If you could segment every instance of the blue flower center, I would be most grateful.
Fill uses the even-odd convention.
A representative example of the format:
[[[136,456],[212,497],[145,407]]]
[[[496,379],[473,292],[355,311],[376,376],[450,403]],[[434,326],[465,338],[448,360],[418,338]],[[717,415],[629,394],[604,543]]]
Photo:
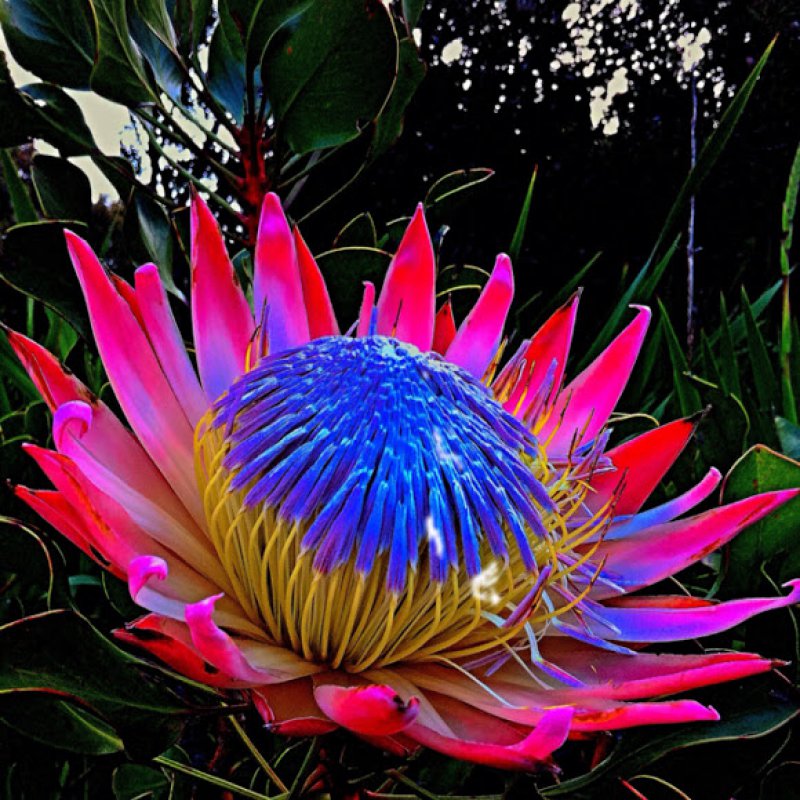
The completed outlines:
[[[247,509],[270,508],[280,521],[303,526],[301,551],[313,553],[313,567],[324,574],[353,559],[358,572],[369,573],[379,559],[387,568],[388,589],[400,591],[425,548],[432,580],[442,583],[450,570],[464,567],[470,578],[482,572],[481,551],[508,562],[510,547],[515,549],[528,571],[537,569],[532,545],[547,535],[541,518],[555,508],[533,467],[542,456],[530,431],[502,408],[483,384],[434,353],[426,353],[390,337],[370,336],[360,338],[326,337],[263,359],[239,379],[215,406],[214,430],[223,438],[223,468],[232,476],[228,491],[241,493]]]

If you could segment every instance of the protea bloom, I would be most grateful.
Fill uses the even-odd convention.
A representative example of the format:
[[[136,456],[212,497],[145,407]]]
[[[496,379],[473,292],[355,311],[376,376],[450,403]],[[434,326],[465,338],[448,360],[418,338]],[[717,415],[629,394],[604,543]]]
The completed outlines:
[[[66,241],[84,293],[100,355],[130,429],[38,344],[13,332],[10,341],[53,412],[54,450],[27,447],[56,490],[16,489],[18,495],[94,560],[128,583],[135,602],[150,612],[118,634],[191,678],[222,689],[248,690],[270,726],[287,735],[316,734],[341,726],[394,752],[422,745],[465,759],[512,769],[532,769],[571,736],[628,726],[717,719],[717,712],[694,701],[651,699],[769,670],[771,661],[748,653],[659,654],[641,646],[702,637],[800,599],[800,581],[792,581],[788,596],[715,603],[697,598],[634,594],[697,561],[793,495],[790,491],[763,494],[691,517],[679,517],[709,496],[720,480],[715,469],[686,494],[643,512],[642,506],[693,433],[693,420],[674,421],[607,451],[607,422],[632,369],[651,315],[644,307],[595,362],[566,384],[564,376],[578,301],[576,295],[500,368],[502,331],[514,290],[510,260],[502,254],[472,311],[457,328],[448,303],[435,314],[435,261],[422,209],[416,210],[379,293],[367,283],[359,319],[342,335],[319,268],[297,230],[291,231],[274,194],[262,209],[250,305],[237,282],[218,227],[202,199],[192,205],[192,315],[197,374],[181,338],[155,265],[140,267],[133,286],[106,272],[86,243],[69,232]]]

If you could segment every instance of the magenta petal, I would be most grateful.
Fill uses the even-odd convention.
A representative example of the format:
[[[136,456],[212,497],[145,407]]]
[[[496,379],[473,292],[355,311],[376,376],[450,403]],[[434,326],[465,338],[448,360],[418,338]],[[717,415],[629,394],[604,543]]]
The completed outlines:
[[[60,492],[51,490],[35,490],[19,485],[13,488],[14,494],[94,561],[107,569],[118,578],[124,578],[124,572],[118,568],[107,564],[92,547],[91,541],[88,537],[82,520],[75,512],[71,505]]]
[[[554,454],[565,454],[573,444],[585,443],[592,440],[606,424],[626,385],[643,341],[651,316],[650,309],[637,306],[637,316],[588,367],[561,391],[551,416],[539,435],[543,440],[552,433],[547,449]]]
[[[135,603],[141,591],[152,577],[160,581],[164,581],[168,575],[167,563],[161,558],[147,555],[135,557],[127,566],[129,592]]]
[[[629,591],[645,587],[676,573],[705,556],[729,541],[743,528],[757,521],[798,494],[800,490],[784,490],[757,495],[692,517],[655,526],[617,541],[601,542],[595,556],[597,560],[605,559],[604,574],[617,584]],[[592,596],[598,598],[610,593],[599,582]]]
[[[540,328],[520,356],[526,361],[526,370],[518,385],[504,405],[506,410],[522,418],[536,399],[538,390],[547,378],[552,364],[556,365],[552,379],[556,391],[560,388],[571,344],[580,297],[580,293],[576,292],[569,301],[556,311]]]
[[[178,526],[196,532],[197,539],[203,541],[205,537],[138,441],[105,404],[93,396],[85,386],[72,375],[66,373],[54,356],[37,343],[13,331],[8,331],[9,342],[47,404],[56,416],[60,406],[77,402],[84,403],[87,410],[91,409],[91,425],[83,431],[89,414],[82,410],[77,414],[83,416],[83,424],[78,428],[66,427],[57,438],[57,445],[75,462],[94,484],[110,495],[119,497],[118,488],[124,487],[126,493],[149,499],[151,506],[159,511],[160,516],[169,518],[172,524],[162,527],[166,533]],[[74,446],[76,436],[62,434],[67,431],[82,433],[79,447]]]
[[[191,425],[195,426],[207,409],[208,403],[188,355],[179,330],[169,305],[167,295],[157,268],[154,264],[145,264],[135,272],[136,295],[139,305],[142,325],[165,375],[172,387]]]
[[[218,594],[185,606],[185,620],[190,630],[192,641],[199,654],[212,665],[224,673],[249,685],[256,686],[274,681],[277,676],[270,670],[254,668],[247,660],[233,638],[221,629],[213,620],[215,603],[224,596]]]
[[[339,334],[339,328],[327,288],[321,272],[311,252],[296,227],[293,231],[296,252],[308,322],[309,335],[312,339],[327,336]]]
[[[455,337],[457,331],[450,299],[448,298],[436,314],[434,325],[434,335],[431,349],[435,352],[444,355]]]
[[[66,231],[67,246],[83,290],[101,358],[122,409],[140,441],[172,487],[197,520],[203,517],[199,495],[194,475],[193,430],[159,364],[147,338],[126,302],[121,298],[88,244],[71,232]]]
[[[514,290],[513,273],[510,260],[506,254],[500,254],[497,258],[493,271],[477,302],[460,327],[446,354],[447,360],[461,367],[479,379],[481,379],[496,353],[500,343],[507,314],[513,299]]]
[[[448,737],[420,724],[413,725],[405,734],[411,738],[427,747],[460,759],[506,769],[519,770],[533,770],[550,756],[552,752],[563,744],[569,733],[574,710],[570,707],[552,708],[545,712],[532,732],[518,743],[507,745],[501,745],[486,741],[475,741]],[[491,734],[491,723],[488,723],[486,733]]]
[[[206,204],[199,195],[195,195],[191,208],[192,315],[193,333],[201,382],[208,400],[215,401],[245,370],[245,363],[248,346],[254,330],[253,316],[237,280],[217,223]]]
[[[637,597],[624,598],[624,603],[610,607],[597,607],[597,616],[608,623],[607,627],[597,619],[585,617],[584,622],[592,633],[614,641],[637,642],[665,642],[699,638],[715,634],[735,626],[757,614],[795,604],[800,600],[800,579],[784,584],[792,589],[787,596],[772,598],[752,598],[684,607],[670,605],[671,598],[646,597],[641,599]],[[686,599],[679,596],[678,601]]]
[[[256,318],[261,319],[264,307],[268,308],[267,323],[270,353],[276,353],[309,342],[309,327],[300,272],[293,237],[278,198],[274,193],[268,193],[264,198],[262,206],[255,252],[254,307]]]
[[[375,287],[372,282],[366,281],[363,283],[364,289],[357,328],[357,337],[363,337],[369,334],[372,322],[372,318],[375,307]]]
[[[607,541],[624,538],[646,528],[666,522],[680,516],[699,504],[709,496],[720,483],[721,476],[717,468],[711,468],[704,478],[695,486],[681,495],[659,506],[637,514],[629,518],[616,519],[602,537]]]
[[[639,510],[680,454],[694,432],[696,425],[692,419],[681,419],[656,428],[630,440],[607,452],[606,456],[614,466],[613,470],[605,472],[596,472],[589,481],[593,490],[587,497],[587,504],[593,512],[605,505],[614,493],[619,492],[614,510],[618,514],[633,514]]]
[[[411,696],[406,702],[389,686],[375,684],[364,686],[341,686],[325,683],[314,686],[314,696],[318,705],[327,716],[341,726],[358,733],[376,736],[389,736],[404,730],[416,719],[419,712],[419,700]]]
[[[433,249],[421,203],[416,210],[388,270],[377,306],[377,334],[393,336],[417,346],[422,352],[430,350],[433,339],[435,300],[435,261]]]

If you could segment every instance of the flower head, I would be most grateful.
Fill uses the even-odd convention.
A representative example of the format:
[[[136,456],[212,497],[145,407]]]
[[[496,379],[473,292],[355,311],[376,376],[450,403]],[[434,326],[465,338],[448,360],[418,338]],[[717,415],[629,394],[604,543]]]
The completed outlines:
[[[633,594],[691,565],[795,494],[791,490],[764,494],[690,517],[682,516],[710,495],[720,480],[715,469],[686,494],[644,512],[641,507],[692,435],[693,420],[677,420],[608,450],[608,421],[628,379],[649,322],[650,310],[636,307],[634,319],[587,369],[565,384],[565,370],[579,298],[575,295],[501,366],[503,329],[514,291],[510,260],[502,254],[472,311],[457,328],[448,302],[435,313],[435,261],[423,213],[416,211],[378,295],[369,283],[352,334],[341,334],[321,273],[299,233],[290,229],[274,194],[264,201],[256,250],[252,309],[236,279],[219,230],[201,198],[192,205],[192,320],[197,372],[186,351],[155,265],[140,267],[133,286],[106,272],[85,242],[68,233],[68,247],[84,293],[101,357],[130,430],[40,345],[14,332],[10,342],[52,410],[55,450],[27,447],[56,490],[16,489],[17,494],[93,559],[128,582],[133,600],[150,612],[117,634],[187,675],[215,687],[249,690],[264,719],[278,732],[302,736],[342,727],[397,753],[423,745],[466,759],[512,769],[534,769],[571,735],[637,725],[715,719],[717,712],[694,701],[650,699],[767,670],[771,661],[745,652],[673,656],[644,650],[639,646],[702,637],[800,599],[800,582],[791,582],[788,596],[715,603],[697,598]]]

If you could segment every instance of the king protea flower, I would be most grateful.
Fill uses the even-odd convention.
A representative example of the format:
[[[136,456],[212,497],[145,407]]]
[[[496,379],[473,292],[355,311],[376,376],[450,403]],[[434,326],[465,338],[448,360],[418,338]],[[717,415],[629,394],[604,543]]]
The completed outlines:
[[[564,382],[578,295],[561,308],[499,368],[513,283],[510,260],[501,254],[474,307],[458,327],[448,302],[435,313],[435,259],[422,210],[415,212],[379,292],[366,283],[359,320],[341,334],[320,270],[298,231],[290,229],[275,195],[267,195],[261,212],[251,304],[239,286],[218,227],[203,200],[195,198],[191,212],[193,363],[181,338],[155,265],[138,268],[133,287],[105,270],[84,240],[67,232],[67,245],[84,294],[101,358],[129,427],[37,343],[13,332],[10,341],[52,411],[55,450],[26,446],[56,490],[16,488],[17,494],[91,558],[128,583],[133,600],[149,612],[118,634],[188,677],[214,687],[248,691],[270,727],[287,735],[312,735],[342,727],[386,749],[400,753],[422,745],[459,758],[511,769],[532,770],[572,735],[644,725],[718,719],[716,711],[690,699],[651,699],[769,670],[771,660],[737,651],[679,656],[657,652],[665,643],[716,634],[759,613],[798,601],[800,581],[791,581],[788,596],[722,602],[638,592],[695,563],[796,493],[773,491],[689,517],[682,516],[710,495],[721,478],[715,469],[684,495],[643,511],[642,506],[694,432],[694,420],[677,420],[607,450],[608,420],[626,384],[650,320],[650,310],[635,306],[633,320],[584,372]]]

